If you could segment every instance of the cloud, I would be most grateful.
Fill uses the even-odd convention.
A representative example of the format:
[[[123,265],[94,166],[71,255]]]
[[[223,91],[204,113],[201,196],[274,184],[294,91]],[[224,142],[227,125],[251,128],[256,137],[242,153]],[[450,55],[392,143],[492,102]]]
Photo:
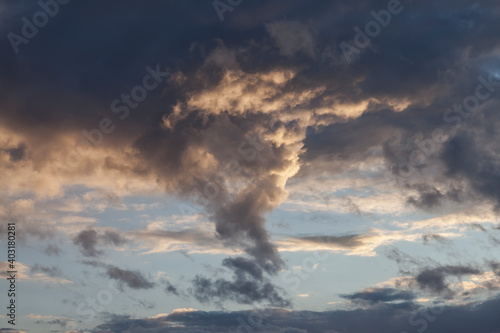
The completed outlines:
[[[47,47],[39,48],[32,42],[25,46],[22,57],[15,57],[7,40],[1,43],[0,82],[5,88],[0,107],[0,169],[2,197],[34,196],[38,199],[57,198],[74,184],[103,193],[109,203],[118,205],[120,195],[152,192],[163,188],[168,194],[200,202],[214,223],[216,235],[229,251],[244,252],[268,275],[276,275],[285,265],[278,249],[325,247],[373,256],[375,247],[398,240],[412,240],[420,236],[394,232],[339,238],[327,243],[301,239],[284,240],[287,244],[273,242],[266,225],[265,215],[286,202],[287,182],[317,175],[334,177],[355,170],[362,173],[369,168],[381,178],[382,165],[395,174],[401,159],[408,159],[419,143],[392,142],[395,137],[410,139],[418,130],[427,138],[437,126],[447,129],[445,141],[425,163],[415,168],[415,176],[400,180],[401,197],[418,209],[445,209],[446,204],[471,206],[484,200],[498,206],[498,138],[494,127],[499,124],[497,96],[492,95],[461,129],[444,122],[442,112],[468,95],[483,67],[497,66],[499,24],[497,6],[486,0],[471,6],[464,0],[412,4],[411,13],[397,29],[388,29],[349,66],[339,61],[337,42],[353,36],[352,27],[364,22],[371,9],[367,1],[321,3],[314,7],[304,0],[286,2],[254,3],[240,11],[230,30],[207,28],[214,21],[204,13],[205,7],[195,8],[187,24],[178,16],[166,23],[160,13],[181,11],[182,5],[162,4],[148,15],[149,24],[136,27],[138,35],[147,37],[134,52],[122,52],[123,39],[112,29],[95,29],[106,25],[123,26],[138,11],[149,9],[148,5],[125,6],[119,16],[102,15],[92,5],[75,4],[65,9],[71,13],[86,13],[71,20],[55,20],[36,38]],[[162,96],[152,96],[125,120],[109,106],[125,87],[144,75],[144,59],[158,59],[158,54],[166,54],[161,59],[174,68]],[[22,237],[51,237],[60,226],[52,226],[50,213],[38,216],[34,199],[2,201],[1,219],[18,219]],[[86,229],[72,239],[85,257],[102,256],[101,245],[122,246],[126,240],[117,234]],[[361,197],[347,202],[346,209],[356,213],[365,212],[363,205],[397,213],[401,202],[386,194]],[[26,4],[12,2],[0,29],[6,32],[20,29],[12,15],[26,11]],[[158,49],[170,27],[188,27],[182,31],[182,43],[174,38],[166,53]],[[95,131],[104,115],[117,127],[111,136]],[[93,217],[64,216],[60,222],[70,224],[98,223]],[[200,240],[222,252],[207,234],[180,233],[176,235]],[[172,240],[174,233],[143,233],[144,239]],[[58,43],[73,46],[67,56],[55,51]],[[103,57],[99,62],[89,60],[97,49]],[[242,277],[264,282],[246,270]],[[153,248],[154,253],[168,250],[169,244]],[[275,21],[277,13],[295,19]],[[197,41],[187,48],[184,41]],[[79,52],[83,40],[86,52]]]
[[[166,293],[171,294],[175,294],[173,295],[179,296],[179,292],[177,288],[169,282],[167,281],[165,281],[165,289],[164,289]]]
[[[30,238],[37,238],[43,240],[51,238],[55,231],[55,227],[48,222],[53,218],[53,214],[44,210],[43,207],[39,207],[36,200],[29,198],[10,198],[4,195],[0,195],[0,218],[4,223],[0,224],[0,234],[7,235],[7,223],[15,222],[18,230],[16,236],[19,241],[23,242]]]
[[[442,266],[435,268],[426,268],[419,272],[415,278],[415,280],[420,288],[439,294],[448,293],[452,293],[447,283],[446,284],[446,279],[448,276],[459,277],[467,275],[478,275],[482,273],[482,271],[478,269],[473,267],[463,266]]]
[[[487,231],[481,224],[477,223],[472,223],[468,225],[471,229],[484,232],[488,232]]]
[[[479,194],[486,198],[494,200],[497,206],[499,205],[500,197],[497,192],[497,186],[500,180],[500,175],[497,170],[491,163],[491,159],[494,157],[489,150],[482,145],[480,138],[476,138],[466,131],[459,131],[456,136],[448,141],[445,145],[441,157],[444,163],[447,168],[447,172],[450,177],[464,176],[468,180],[471,187]]]
[[[444,237],[438,234],[423,234],[422,237],[423,242],[426,244],[432,241],[432,240],[441,243],[446,243],[447,241],[448,240]]]
[[[31,267],[28,266],[20,262],[15,262],[15,268],[17,272],[17,279],[27,282],[32,283],[45,283],[62,285],[71,284],[75,283],[63,277],[62,273],[59,267],[55,266],[44,266],[39,264],[35,264]],[[2,273],[0,273],[2,277],[8,278],[9,274],[5,272],[10,270],[8,266],[9,265],[8,261],[0,265],[2,269]]]
[[[476,332],[481,333],[489,333],[497,331],[500,322],[495,310],[500,306],[500,301],[497,297],[483,302],[449,306],[424,308],[406,303],[402,306],[382,304],[377,307],[365,309],[343,310],[319,312],[313,311],[294,311],[278,309],[269,309],[252,311],[214,312],[207,312],[192,310],[174,312],[153,318],[139,319],[123,318],[108,322],[97,327],[91,332],[118,331],[128,330],[133,333],[143,331],[154,333],[167,331],[176,333],[197,331],[205,332],[209,326],[211,331],[224,332],[234,332],[238,330],[253,330],[265,333],[278,332],[282,333],[299,332],[320,333],[324,332],[355,333],[364,333],[369,331],[386,332],[412,331],[424,329],[430,333],[437,333],[451,330],[458,333]],[[411,316],[413,324],[408,320]]]
[[[432,188],[434,189],[429,189],[421,190],[418,198],[413,197],[409,197],[407,201],[408,203],[413,205],[419,208],[428,209],[441,205],[441,200],[444,196],[438,189]]]
[[[17,148],[15,148],[5,149],[5,153],[6,151],[9,155],[11,161],[14,162],[18,162],[22,160],[24,156],[25,152],[26,146],[24,143],[20,143]]]
[[[103,252],[95,248],[98,243],[98,235],[96,231],[92,229],[89,230],[85,230],[79,233],[73,240],[73,244],[79,246],[82,255],[89,257],[97,257],[103,254]]]
[[[102,242],[105,244],[112,244],[115,246],[120,246],[125,244],[129,241],[124,237],[123,238],[122,234],[116,231],[110,230],[105,230],[104,234],[101,237]]]
[[[150,289],[154,287],[154,283],[149,281],[138,271],[124,270],[119,268],[115,266],[109,265],[106,272],[107,276],[120,282],[125,284],[129,287],[133,289]]]
[[[377,256],[376,249],[383,246],[405,241],[408,242],[415,242],[421,239],[419,234],[412,230],[409,231],[405,230],[372,229],[362,233],[343,235],[311,236],[293,237],[281,239],[277,241],[280,251],[287,251],[291,252],[304,251],[310,252],[315,251],[330,251],[334,253],[345,253],[346,255],[369,256]],[[445,234],[448,236],[456,236],[452,234]]]
[[[404,275],[404,278],[397,278],[388,286],[404,286],[408,288],[418,288],[421,292],[438,298],[458,301],[461,297],[463,302],[470,301],[472,294],[478,294],[488,290],[496,290],[498,286],[498,279],[495,277],[497,265],[496,260],[487,260],[477,261],[469,264],[457,263],[440,264],[431,258],[419,258],[411,256],[393,247],[386,252],[386,256],[397,263],[399,267],[400,273]]]
[[[83,264],[95,267],[104,268],[105,270],[105,275],[110,278],[118,281],[120,285],[124,284],[133,289],[150,289],[155,287],[155,283],[148,280],[140,271],[134,270],[130,270],[122,269],[116,266],[92,260],[83,260],[82,262]]]
[[[105,230],[103,234],[99,235],[97,231],[93,229],[82,230],[73,240],[73,243],[79,247],[80,251],[84,256],[89,257],[98,257],[105,253],[101,250],[97,249],[97,245],[101,244],[104,245],[113,245],[117,247],[126,244],[128,241],[122,234],[116,231],[112,230]]]
[[[263,280],[263,271],[255,262],[245,258],[241,257],[237,257],[235,258],[227,258],[223,260],[223,266],[227,267],[233,270],[236,276],[242,276],[246,273],[258,280]]]
[[[62,327],[62,328],[71,327],[68,325],[70,325],[74,322],[70,319],[62,318],[57,318],[56,316],[56,318],[49,320],[38,320],[34,323],[39,324],[56,325]],[[38,316],[33,316],[29,318],[35,318]]]
[[[264,277],[264,271],[258,264],[251,260],[241,257],[223,259],[223,265],[233,271],[233,276],[232,280],[221,278],[212,279],[197,275],[192,282],[193,286],[192,293],[197,300],[202,303],[214,303],[220,305],[227,301],[233,301],[241,304],[266,303],[271,306],[284,307],[290,306],[291,302],[286,297],[285,291],[271,283],[268,279]]]
[[[346,248],[354,248],[359,247],[365,244],[363,240],[369,237],[361,234],[352,234],[354,235],[338,236],[314,236],[298,238],[300,240],[313,243],[331,245],[329,244],[336,245]]]
[[[373,289],[367,289],[367,290],[351,294],[347,294],[339,295],[343,298],[353,301],[363,301],[367,302],[371,304],[375,304],[379,302],[407,301],[411,301],[416,299],[416,295],[412,292],[408,291],[399,290],[391,288],[377,288]]]

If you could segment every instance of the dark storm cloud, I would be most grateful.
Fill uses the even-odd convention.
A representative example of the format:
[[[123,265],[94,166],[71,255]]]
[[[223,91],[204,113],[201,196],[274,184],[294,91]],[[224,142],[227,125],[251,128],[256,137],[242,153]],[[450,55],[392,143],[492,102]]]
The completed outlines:
[[[342,298],[354,301],[365,301],[372,304],[375,304],[379,302],[407,301],[415,300],[416,296],[412,292],[390,288],[380,288],[378,289],[372,289],[364,291],[351,294],[346,294],[340,295]]]
[[[285,311],[274,309],[257,311],[213,312],[194,311],[175,312],[161,318],[153,319],[137,319],[123,318],[114,320],[99,326],[91,332],[96,333],[127,330],[133,333],[139,332],[158,333],[167,331],[172,333],[191,332],[214,332],[257,331],[265,333],[305,332],[312,333],[334,332],[345,333],[424,331],[431,333],[438,333],[452,331],[458,333],[467,333],[471,332],[484,333],[495,332],[500,325],[497,310],[500,305],[500,300],[496,298],[481,303],[464,305],[448,306],[437,308],[421,308],[415,305],[398,306],[390,305],[382,305],[377,308],[320,312],[308,311]]]
[[[446,293],[452,293],[446,280],[448,276],[459,277],[470,275],[478,275],[483,273],[482,271],[476,268],[467,266],[442,266],[435,268],[426,268],[421,271],[416,275],[415,280],[420,288],[439,294]]]
[[[286,11],[299,13],[310,5],[306,0],[267,4],[266,2],[247,4],[245,10],[239,10],[228,17],[225,24],[221,24],[211,2],[197,1],[197,5],[182,3],[154,4],[114,1],[108,3],[92,2],[81,3],[73,2],[61,7],[59,13],[25,45],[21,45],[19,55],[15,54],[7,38],[3,39],[0,45],[1,62],[0,75],[8,84],[9,99],[4,103],[11,107],[16,106],[20,114],[9,116],[9,123],[25,130],[39,121],[60,130],[88,128],[101,118],[102,109],[109,110],[109,104],[125,90],[133,87],[135,82],[142,79],[142,70],[146,65],[160,63],[175,69],[179,68],[188,73],[200,63],[214,44],[214,39],[219,38],[231,44],[240,44],[254,37],[261,38],[267,37],[267,33],[262,27],[262,22]],[[40,7],[35,3],[10,2],[3,13],[6,17],[0,28],[0,32],[5,36],[9,32],[21,33],[22,24],[21,17],[25,14],[29,19]],[[88,103],[97,103],[98,108],[82,108],[70,99],[58,95],[57,91],[80,95],[87,94],[97,98],[88,99]],[[140,131],[161,120],[165,107],[147,108],[149,119]],[[131,121],[120,125],[135,133],[142,126],[140,122]],[[137,12],[147,13],[148,20],[138,20]],[[132,120],[143,120],[145,116],[131,113]],[[31,102],[23,101],[22,92],[29,95]],[[67,52],[64,56],[57,52],[62,46]],[[71,105],[72,115],[65,112]],[[262,15],[263,8],[267,8],[266,15]],[[249,15],[257,10],[260,15]],[[88,25],[89,20],[96,24]],[[119,3],[120,9],[115,11]]]

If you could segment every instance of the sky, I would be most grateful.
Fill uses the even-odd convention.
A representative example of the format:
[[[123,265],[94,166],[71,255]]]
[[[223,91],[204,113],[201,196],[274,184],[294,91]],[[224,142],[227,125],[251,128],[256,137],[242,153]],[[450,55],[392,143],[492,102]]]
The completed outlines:
[[[88,0],[0,0],[0,239],[2,304],[0,333],[185,333],[388,333],[500,333],[500,220],[500,2],[493,0],[265,0],[106,1]],[[15,296],[10,296],[9,243],[15,237]],[[15,300],[15,322],[10,314],[11,299]]]

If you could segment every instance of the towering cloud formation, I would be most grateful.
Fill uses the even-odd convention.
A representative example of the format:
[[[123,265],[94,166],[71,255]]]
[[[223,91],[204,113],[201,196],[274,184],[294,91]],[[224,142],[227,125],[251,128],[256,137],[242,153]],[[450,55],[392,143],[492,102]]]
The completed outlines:
[[[193,199],[205,205],[215,223],[218,235],[230,246],[241,246],[267,273],[275,273],[284,265],[265,228],[265,214],[277,207],[286,197],[285,184],[299,169],[298,162],[308,120],[298,110],[319,94],[320,89],[306,89],[299,94],[285,91],[295,75],[291,70],[277,69],[265,72],[247,73],[240,69],[235,53],[221,45],[210,54],[205,62],[190,79],[183,77],[180,73],[175,76],[184,85],[191,89],[186,92],[187,98],[174,106],[172,112],[163,117],[163,126],[153,133],[142,136],[136,143],[136,147],[168,190]],[[196,87],[194,81],[213,82],[212,71],[217,71],[218,83]]]

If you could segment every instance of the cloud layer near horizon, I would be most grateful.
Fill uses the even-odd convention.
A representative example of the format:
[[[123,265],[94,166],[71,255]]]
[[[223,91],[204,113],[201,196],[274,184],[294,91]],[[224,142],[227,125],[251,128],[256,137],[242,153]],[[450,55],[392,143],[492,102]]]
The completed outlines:
[[[120,331],[157,333],[166,331],[173,332],[222,332],[249,331],[291,333],[300,333],[304,332],[313,333],[333,332],[340,333],[363,333],[368,331],[385,332],[395,332],[420,330],[432,333],[436,333],[451,330],[458,333],[474,332],[483,333],[495,332],[500,324],[496,311],[500,301],[496,298],[480,304],[474,304],[458,306],[435,307],[423,308],[411,302],[395,304],[380,304],[376,307],[364,309],[318,312],[310,311],[288,311],[276,309],[253,311],[227,312],[206,312],[180,309],[170,314],[153,318],[135,319],[117,316],[113,317],[106,323],[92,330],[93,333],[102,333],[108,330],[122,332]]]

